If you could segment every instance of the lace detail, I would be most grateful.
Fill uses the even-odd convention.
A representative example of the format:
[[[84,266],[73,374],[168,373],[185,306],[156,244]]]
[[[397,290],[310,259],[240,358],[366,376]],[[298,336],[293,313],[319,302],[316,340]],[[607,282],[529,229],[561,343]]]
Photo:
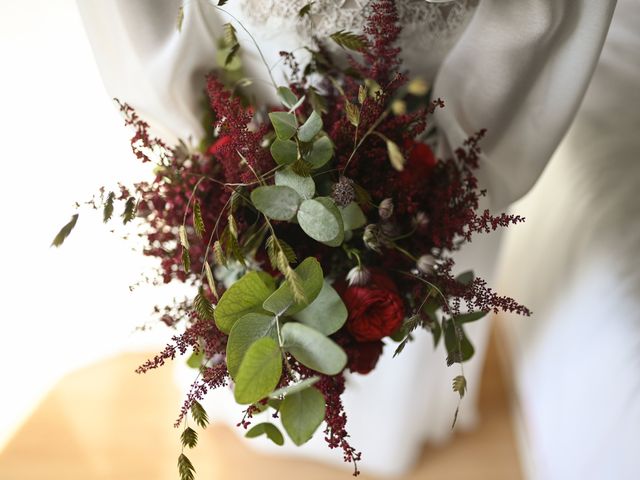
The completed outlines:
[[[397,5],[400,20],[403,25],[403,32],[401,42],[405,64],[416,74],[432,78],[442,60],[458,39],[471,17],[479,0],[454,0],[449,2],[431,3],[424,0],[398,0]],[[309,0],[244,0],[241,7],[245,18],[269,36],[275,36],[284,31],[296,33],[301,45],[310,44],[312,34],[323,38],[341,29],[357,32],[361,31],[371,0],[321,0],[314,3],[309,17],[300,20],[296,14]]]

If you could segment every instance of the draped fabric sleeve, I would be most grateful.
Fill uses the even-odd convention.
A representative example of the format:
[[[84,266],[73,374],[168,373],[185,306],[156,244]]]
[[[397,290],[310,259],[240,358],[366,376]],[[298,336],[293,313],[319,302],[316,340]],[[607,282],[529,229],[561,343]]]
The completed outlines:
[[[534,184],[571,123],[585,92],[603,45],[615,6],[615,0],[481,0],[473,17],[459,41],[446,58],[438,74],[434,87],[434,96],[444,99],[446,107],[436,113],[436,122],[439,127],[444,153],[461,146],[465,139],[478,130],[486,127],[487,133],[481,145],[483,150],[479,178],[482,186],[488,190],[491,207],[497,209],[505,207],[526,193]]]
[[[219,36],[221,23],[214,8],[205,0],[190,0],[184,2],[184,15],[180,32],[177,26],[181,0],[78,0],[78,7],[104,83],[109,94],[134,107],[143,119],[152,125],[155,131],[168,140],[198,138],[203,135],[200,116],[204,85],[203,77],[214,67],[216,43],[215,38]]]

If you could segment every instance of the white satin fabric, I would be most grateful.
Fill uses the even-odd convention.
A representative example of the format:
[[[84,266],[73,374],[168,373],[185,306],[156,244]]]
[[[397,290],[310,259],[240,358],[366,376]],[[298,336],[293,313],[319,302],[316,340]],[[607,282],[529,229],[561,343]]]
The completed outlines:
[[[436,116],[443,154],[460,145],[467,136],[481,128],[488,128],[480,180],[491,190],[488,204],[502,209],[530,189],[567,129],[586,89],[607,31],[615,0],[564,0],[482,0],[476,5],[471,1],[469,15],[454,27],[442,25],[447,32],[439,45],[425,46],[419,28],[411,37],[403,39],[407,67],[415,74],[434,82],[435,95],[443,98],[448,106]],[[215,65],[215,45],[223,23],[232,19],[203,0],[185,0],[182,32],[176,30],[179,0],[79,0],[79,7],[109,94],[128,102],[169,139],[201,136],[198,106],[202,95],[204,73]],[[440,441],[447,438],[458,397],[451,391],[451,379],[460,372],[455,367],[447,368],[443,348],[433,351],[429,335],[422,335],[397,358],[392,360],[393,346],[388,346],[375,372],[366,376],[351,375],[345,401],[354,446],[363,451],[363,469],[383,475],[401,473],[411,466],[419,453],[423,440]],[[224,8],[238,18],[251,30],[264,52],[269,65],[278,64],[279,50],[297,50],[304,45],[299,29],[283,27],[283,16],[277,17],[276,10],[264,24],[256,24],[247,13],[242,0],[232,0]],[[464,366],[470,387],[458,423],[466,429],[475,422],[475,402],[488,333],[489,321],[471,324],[468,332],[477,349],[475,358]],[[460,270],[471,268],[491,282],[501,235],[494,234],[477,239],[456,257]],[[246,68],[254,80],[258,98],[273,98],[264,66],[248,38],[238,26]],[[341,453],[327,450],[320,435],[308,445],[300,449],[288,447],[277,451],[341,463]],[[209,405],[213,416],[235,423],[240,415],[237,407],[230,413],[230,394],[221,391]],[[338,1],[337,5],[352,5],[354,1]],[[272,0],[288,4],[294,0]],[[266,440],[251,444],[267,445]],[[293,8],[288,17],[296,17]]]
[[[526,224],[508,233],[498,282],[503,290],[527,303],[536,312],[531,322],[512,317],[503,323],[510,341],[514,383],[517,391],[523,430],[523,451],[527,452],[530,480],[630,480],[640,478],[639,434],[640,428],[640,206],[640,1],[620,0],[597,68],[583,104],[570,131],[537,185],[514,209],[528,218]]]

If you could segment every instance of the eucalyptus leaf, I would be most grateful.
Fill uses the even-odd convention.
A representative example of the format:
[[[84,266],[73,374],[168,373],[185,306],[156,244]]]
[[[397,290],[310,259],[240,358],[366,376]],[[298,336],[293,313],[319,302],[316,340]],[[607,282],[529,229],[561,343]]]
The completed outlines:
[[[227,368],[232,378],[235,378],[243,358],[246,352],[253,343],[263,337],[270,337],[277,341],[276,320],[272,315],[268,315],[255,313],[249,313],[236,322],[230,332],[226,348],[226,356]]]
[[[282,165],[290,165],[296,162],[298,155],[298,148],[295,142],[291,140],[282,140],[277,137],[271,145],[270,150],[272,156],[277,164]]]
[[[357,202],[353,202],[345,207],[339,207],[340,212],[342,217],[345,231],[350,230],[355,230],[362,227],[367,223],[367,219],[364,213],[360,207]]]
[[[330,139],[326,136],[322,136],[313,142],[312,147],[306,155],[305,160],[315,169],[322,167],[333,157],[334,148]]]
[[[268,186],[261,186],[255,189],[251,193],[251,201],[257,209],[271,219],[285,221],[291,220],[295,216],[302,199],[295,190],[287,186],[279,185],[272,185]]]
[[[289,436],[295,444],[299,446],[307,442],[313,435],[324,419],[325,415],[325,401],[323,396],[316,388],[309,388],[288,396],[283,401],[280,408],[280,412],[282,423]]]
[[[295,135],[297,128],[296,118],[294,114],[285,112],[273,112],[269,113],[269,117],[276,133],[277,137],[282,140],[289,140]]]
[[[316,197],[318,198],[304,200],[300,206],[297,213],[297,219],[303,231],[313,239],[330,246],[337,246],[341,244],[344,238],[344,224],[340,212],[334,202],[329,197]]]
[[[277,88],[278,97],[280,98],[281,102],[284,106],[288,108],[292,108],[298,101],[297,96],[287,87],[282,86]]]
[[[448,353],[448,364],[459,363],[467,361],[472,358],[474,352],[474,348],[461,326],[459,329],[462,337],[458,339],[456,335],[456,329],[452,321],[450,320],[445,322],[444,329],[444,334],[445,346]]]
[[[339,330],[347,320],[348,314],[347,308],[338,294],[329,283],[325,281],[317,298],[308,306],[294,315],[294,318],[300,322],[326,335],[332,334]]]
[[[465,314],[462,314],[455,316],[455,324],[459,325],[476,321],[486,316],[488,312],[478,311],[474,312],[470,312]]]
[[[294,271],[300,280],[300,284],[305,296],[305,302],[296,302],[289,284],[288,280],[284,281],[276,291],[264,301],[263,306],[264,309],[277,315],[293,315],[305,308],[316,299],[323,287],[323,273],[319,261],[313,257],[308,257],[297,266]]]
[[[341,372],[344,368],[347,361],[347,357],[344,351],[335,342],[316,330],[301,323],[295,322],[288,322],[282,327],[281,332],[284,344],[284,348],[296,358],[301,363],[307,367],[320,373],[328,375],[335,375]]]
[[[310,387],[319,381],[321,377],[315,376],[306,379],[298,383],[281,388],[274,391],[270,396],[270,398],[275,399],[291,394],[299,392]]]
[[[287,186],[294,189],[303,199],[313,198],[316,188],[314,181],[312,177],[305,177],[297,174],[289,167],[275,172],[275,184],[280,185]]]
[[[269,337],[264,337],[253,343],[246,352],[240,365],[235,381],[234,397],[238,404],[251,404],[269,395],[276,388],[282,373],[282,358],[280,349],[277,342]]]
[[[202,361],[204,356],[204,351],[199,351],[201,352],[193,352],[190,356],[187,361],[187,365],[191,368],[195,369],[199,369],[202,365]]]
[[[268,422],[264,422],[256,425],[251,428],[245,435],[246,438],[252,438],[257,437],[264,434],[277,445],[282,446],[284,443],[284,438],[282,434],[278,428],[274,425]]]
[[[246,274],[227,289],[220,299],[216,307],[214,314],[217,327],[223,332],[228,334],[236,322],[248,313],[261,312],[261,307],[265,300],[272,294],[275,289],[273,284],[273,280],[265,282],[266,274],[261,274],[257,272],[250,272]]]
[[[311,142],[316,135],[322,130],[323,124],[322,119],[318,113],[314,110],[304,124],[299,128],[298,133],[298,139],[303,142]]]
[[[470,270],[462,273],[455,277],[455,280],[459,283],[466,286],[470,284],[474,279],[474,272]]]

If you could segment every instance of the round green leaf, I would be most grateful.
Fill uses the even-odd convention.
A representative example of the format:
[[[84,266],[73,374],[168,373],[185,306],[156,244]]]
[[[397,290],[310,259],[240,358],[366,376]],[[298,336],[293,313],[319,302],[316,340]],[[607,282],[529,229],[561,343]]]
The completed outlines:
[[[251,201],[257,209],[271,219],[286,221],[290,220],[295,216],[301,201],[301,198],[295,190],[286,186],[276,186],[261,186],[252,191],[251,196]]]
[[[324,419],[325,415],[325,400],[322,394],[316,388],[309,388],[300,392],[288,395],[282,403],[280,410],[281,420],[284,427],[289,436],[295,444],[299,446],[307,442],[313,435]]]
[[[282,86],[277,88],[277,92],[280,99],[283,105],[288,108],[292,108],[298,101],[298,99],[294,93],[287,87]]]
[[[292,315],[298,312],[314,301],[322,289],[323,283],[323,274],[322,269],[318,260],[312,257],[308,257],[295,268],[294,270],[300,282],[300,287],[304,293],[306,302],[296,302],[295,300],[288,280],[284,281],[276,291],[264,301],[263,308],[268,311],[278,315]]]
[[[249,313],[263,311],[261,307],[265,300],[272,294],[275,289],[272,280],[265,283],[265,274],[257,272],[249,272],[232,285],[221,297],[214,311],[215,321],[218,328],[225,333],[229,333],[234,324],[241,318]]]
[[[296,358],[302,364],[318,372],[328,375],[335,375],[341,372],[345,366],[347,361],[347,356],[341,347],[321,333],[314,329],[298,322],[289,322],[282,327],[281,332],[284,344],[284,348]]]
[[[347,320],[348,312],[345,305],[340,297],[330,284],[325,281],[321,290],[317,298],[308,306],[294,315],[295,319],[304,324],[317,330],[325,335],[329,335],[339,330]]]
[[[294,172],[289,167],[275,172],[275,184],[280,185],[287,186],[294,189],[303,199],[309,199],[313,197],[315,193],[315,184],[313,178],[299,175]]]
[[[344,238],[344,227],[342,218],[340,212],[334,202],[329,197],[317,197],[317,198],[304,200],[298,210],[297,218],[301,228],[313,239],[331,246],[337,246],[341,244]]]
[[[229,337],[227,342],[226,353],[227,368],[232,378],[235,378],[243,358],[246,352],[253,343],[263,337],[270,337],[277,341],[277,334],[274,316],[255,313],[249,313],[236,322],[230,332]]]
[[[328,137],[322,136],[314,142],[311,149],[306,155],[305,159],[312,167],[316,169],[321,167],[327,163],[332,158],[334,149],[332,142]]]
[[[264,434],[277,445],[282,446],[284,443],[284,438],[282,434],[278,428],[274,425],[268,422],[264,422],[256,425],[249,430],[244,437],[251,438],[257,437]]]
[[[298,133],[298,139],[302,142],[310,142],[321,130],[323,125],[322,118],[314,110],[309,117],[305,123],[299,128]]]
[[[345,230],[355,230],[362,227],[367,223],[367,219],[364,213],[360,207],[355,201],[344,207],[340,208],[341,215],[343,220]]]
[[[281,352],[277,342],[269,337],[264,337],[253,343],[246,352],[242,361],[235,380],[234,397],[239,404],[251,404],[269,395],[276,388],[282,373],[282,361]]]
[[[282,140],[289,140],[295,135],[297,128],[296,118],[294,114],[285,112],[273,112],[269,113],[269,117],[274,127],[277,137]]]
[[[281,388],[271,393],[270,396],[271,399],[277,399],[280,397],[299,392],[310,387],[319,381],[321,377],[315,376],[306,379],[298,383]]]
[[[282,165],[289,165],[296,162],[298,155],[298,148],[295,142],[288,140],[275,139],[271,146],[270,151],[272,156],[277,164]]]

